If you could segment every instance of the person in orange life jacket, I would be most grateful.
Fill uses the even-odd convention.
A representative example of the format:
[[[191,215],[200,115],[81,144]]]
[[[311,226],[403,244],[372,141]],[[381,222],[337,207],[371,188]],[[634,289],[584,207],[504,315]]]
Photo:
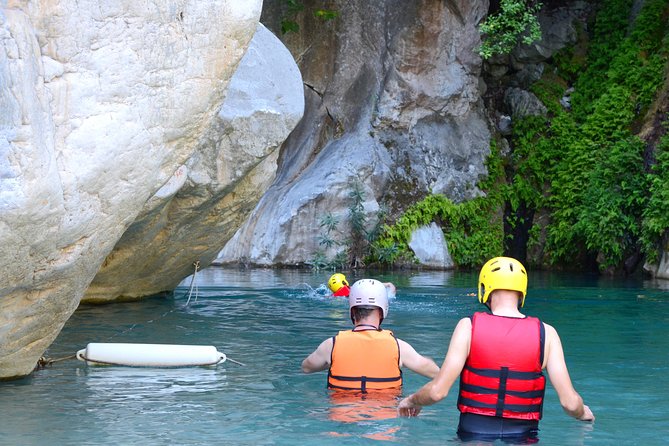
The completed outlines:
[[[381,323],[388,315],[388,291],[382,282],[372,279],[360,279],[350,287],[349,303],[351,319],[354,326],[353,330],[340,331],[337,335],[325,340],[301,363],[303,373],[312,373],[328,369],[328,387],[332,389],[356,390],[363,392],[379,389],[401,388],[402,376],[401,368],[405,367],[417,373],[430,378],[437,376],[439,368],[434,361],[421,355],[408,343],[395,337],[391,331],[381,329]]]
[[[595,421],[593,413],[573,387],[566,364],[560,338],[554,328],[536,318],[525,316],[520,311],[524,303],[527,287],[527,274],[521,263],[514,258],[498,257],[490,260],[483,266],[479,276],[478,300],[490,309],[492,313],[482,312],[459,321],[453,333],[443,364],[437,377],[410,396],[401,400],[397,410],[401,416],[417,416],[423,406],[434,404],[446,397],[455,380],[460,377],[458,408],[461,412],[458,433],[461,439],[495,439],[513,437],[536,438],[538,422],[541,417],[545,382],[542,370],[546,369],[565,412],[578,420]]]
[[[328,283],[328,287],[333,293],[333,297],[349,297],[350,291],[349,284],[344,274],[340,273],[335,273],[329,278]],[[396,293],[396,289],[394,285],[390,282],[386,282],[382,284],[387,288],[388,296],[390,298],[394,298]]]

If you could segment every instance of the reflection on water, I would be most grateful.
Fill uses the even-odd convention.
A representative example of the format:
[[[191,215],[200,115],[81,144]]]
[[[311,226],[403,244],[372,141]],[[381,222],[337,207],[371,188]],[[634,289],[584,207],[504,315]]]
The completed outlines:
[[[138,302],[101,306],[81,306],[46,355],[55,359],[70,355],[92,342],[128,342],[211,345],[246,366],[225,363],[215,367],[163,369],[111,367],[89,367],[79,360],[62,361],[25,379],[0,384],[0,436],[3,444],[30,445],[48,441],[54,444],[208,445],[213,444],[272,445],[296,444],[339,445],[375,444],[380,441],[426,445],[457,444],[455,392],[439,404],[425,408],[417,419],[396,418],[397,395],[381,399],[348,394],[341,398],[326,389],[326,373],[302,375],[299,364],[323,339],[351,326],[346,299],[333,299],[324,284],[332,272],[315,273],[296,270],[226,270],[212,267],[196,274],[191,301],[187,302],[191,278],[186,279],[171,297],[157,297]],[[576,422],[563,413],[552,387],[548,387],[539,436],[542,445],[661,445],[669,438],[667,391],[669,384],[669,301],[666,282],[620,280],[537,273],[531,275],[525,311],[555,326],[560,334],[574,384],[598,417],[594,425]],[[476,273],[421,272],[400,274],[384,273],[374,277],[397,284],[397,293],[383,326],[441,364],[452,331],[459,319],[482,309],[475,296]],[[417,390],[427,379],[407,371],[404,375],[405,393]]]
[[[328,412],[328,416],[330,420],[342,422],[358,422],[390,419],[391,418],[397,418],[397,404],[401,395],[401,390],[397,389],[391,389],[382,391],[371,391],[368,393],[340,391],[332,391],[330,394],[330,403]]]
[[[161,369],[124,367],[87,367],[77,371],[86,376],[85,383],[89,394],[94,400],[103,401],[108,397],[117,401],[127,399],[144,399],[148,403],[155,402],[154,399],[163,399],[167,397],[179,397],[185,394],[213,392],[223,390],[226,383],[226,372],[224,368],[202,367],[169,368]]]

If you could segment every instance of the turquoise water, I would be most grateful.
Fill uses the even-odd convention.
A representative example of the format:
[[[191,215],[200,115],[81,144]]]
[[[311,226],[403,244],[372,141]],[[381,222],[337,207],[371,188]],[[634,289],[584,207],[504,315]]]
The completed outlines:
[[[302,375],[299,362],[327,337],[350,326],[346,301],[329,298],[324,285],[330,273],[261,270],[241,271],[211,268],[198,273],[188,303],[189,278],[170,298],[158,297],[139,302],[101,306],[84,306],[77,311],[45,356],[58,359],[71,355],[91,342],[133,342],[213,345],[244,366],[228,362],[213,368],[150,369],[119,367],[90,367],[77,360],[61,360],[25,379],[0,384],[0,443],[10,445],[56,444],[181,445],[233,444],[238,445],[348,445],[392,443],[425,445],[458,444],[455,435],[458,417],[454,391],[441,403],[424,409],[419,418],[382,418],[394,414],[394,403],[369,401],[357,409],[332,400],[325,388],[325,372]],[[614,280],[532,273],[525,312],[539,317],[559,329],[574,385],[598,418],[594,425],[574,421],[562,412],[553,389],[549,385],[539,435],[541,445],[663,445],[669,442],[669,283]],[[483,308],[469,294],[475,291],[476,276],[462,273],[429,272],[378,276],[394,282],[399,290],[383,326],[441,364],[452,330],[459,319]],[[416,390],[427,380],[406,370],[405,393]]]

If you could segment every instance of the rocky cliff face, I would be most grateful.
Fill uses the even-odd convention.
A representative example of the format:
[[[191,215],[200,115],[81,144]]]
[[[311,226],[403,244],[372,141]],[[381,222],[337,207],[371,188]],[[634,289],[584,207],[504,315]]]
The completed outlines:
[[[382,205],[390,205],[392,211],[431,192],[443,193],[457,202],[480,194],[475,185],[479,177],[486,174],[484,161],[489,152],[490,129],[482,103],[481,60],[474,50],[479,43],[478,23],[487,12],[488,1],[444,1],[439,0],[370,2],[358,0],[332,2],[332,8],[341,13],[337,20],[325,23],[315,21],[309,12],[315,2],[304,2],[306,11],[297,17],[301,33],[284,36],[284,40],[298,62],[305,84],[306,107],[304,118],[283,146],[277,177],[247,222],[224,248],[218,260],[223,263],[241,262],[260,265],[303,264],[317,251],[321,217],[330,212],[343,223],[347,221],[351,183],[356,182],[364,187],[364,210],[372,221]],[[275,30],[282,15],[280,1],[265,2],[262,21]]]
[[[0,305],[0,378],[27,375],[87,292],[91,300],[143,295],[173,286],[190,272],[194,261],[215,256],[201,225],[219,229],[218,242],[228,237],[274,175],[274,151],[301,115],[302,97],[300,77],[286,51],[283,59],[276,43],[265,29],[257,33],[260,40],[246,63],[247,73],[230,95],[225,93],[257,29],[262,2],[225,0],[204,2],[184,1],[159,2],[36,2],[28,1],[4,3],[0,11],[0,102],[2,109],[0,128],[0,267],[2,282]],[[266,96],[256,96],[243,82],[264,61],[273,64],[277,59],[290,60],[278,65],[287,76],[272,89],[269,81],[254,80],[268,90]],[[254,138],[239,138],[252,130]]]

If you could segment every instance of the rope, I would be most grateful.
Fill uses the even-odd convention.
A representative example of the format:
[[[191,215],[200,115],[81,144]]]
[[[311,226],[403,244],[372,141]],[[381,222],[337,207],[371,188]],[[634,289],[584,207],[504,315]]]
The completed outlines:
[[[71,355],[64,357],[55,359],[49,358],[47,358],[43,356],[39,358],[36,365],[35,370],[40,370],[50,366],[54,363],[62,361],[76,358],[76,354],[72,355]]]
[[[126,364],[113,362],[103,361],[99,359],[92,360],[88,358],[83,355],[75,355],[75,356],[84,360],[88,362],[92,362],[106,365],[119,366],[124,366],[128,364]],[[197,364],[199,366],[213,366],[224,362],[229,359],[227,357],[224,353],[221,353],[223,357],[216,361],[211,363]],[[189,366],[177,365],[171,365],[167,366],[158,366],[156,367],[169,368],[176,368],[187,367]]]
[[[193,263],[195,270],[194,268],[194,273],[193,273],[189,291],[188,300],[187,298],[186,307],[189,304],[193,290],[195,282],[196,275],[198,271],[200,264],[199,260]],[[196,293],[195,301],[197,301],[197,290]]]
[[[245,366],[245,364],[227,357],[227,361],[229,361],[236,364],[241,366]]]
[[[189,304],[193,290],[195,281],[195,277],[199,268],[200,264],[199,260],[193,263],[194,268],[194,272],[192,276],[191,284],[189,290],[189,294],[188,299],[185,305],[186,308]],[[107,342],[116,337],[124,334],[134,329],[138,324],[135,323],[128,328],[120,332],[114,334],[107,338],[105,342]],[[161,315],[156,318],[146,321],[147,324],[149,324],[160,320],[168,315],[173,312],[177,310],[177,307],[167,311]],[[197,301],[197,289],[196,292],[196,296],[195,301]]]

